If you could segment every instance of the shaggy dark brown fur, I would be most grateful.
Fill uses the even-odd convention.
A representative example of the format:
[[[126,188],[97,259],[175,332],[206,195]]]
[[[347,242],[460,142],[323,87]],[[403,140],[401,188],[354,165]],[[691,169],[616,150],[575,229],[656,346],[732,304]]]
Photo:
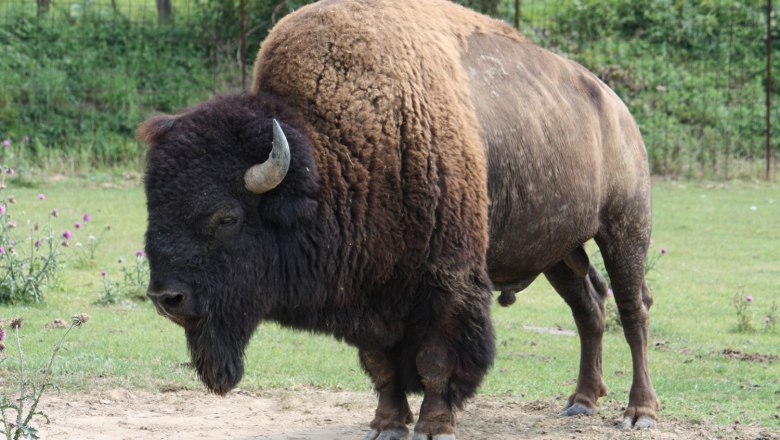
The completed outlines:
[[[604,279],[590,264],[581,244],[595,237],[604,254],[636,366],[626,423],[651,424],[658,404],[647,371],[647,311],[652,301],[642,275],[650,229],[649,184],[644,146],[635,124],[618,97],[585,69],[534,46],[508,26],[442,0],[326,0],[303,8],[282,20],[263,43],[256,62],[252,93],[216,99],[176,115],[154,117],[139,127],[139,138],[150,143],[146,181],[149,216],[147,247],[152,273],[149,293],[161,313],[184,326],[193,361],[205,385],[224,394],[242,378],[244,346],[261,319],[271,319],[288,326],[332,334],[359,348],[361,362],[379,392],[379,405],[367,439],[404,438],[412,415],[405,395],[422,390],[425,395],[415,430],[415,439],[454,439],[455,409],[474,393],[495,355],[489,311],[492,285],[502,290],[502,303],[508,303],[539,274],[543,272],[572,308],[582,339],[580,378],[564,414],[590,413],[606,390],[601,373]],[[278,187],[264,194],[248,193],[242,180],[246,169],[267,159],[271,146],[271,117],[280,121],[291,149],[290,171]]]

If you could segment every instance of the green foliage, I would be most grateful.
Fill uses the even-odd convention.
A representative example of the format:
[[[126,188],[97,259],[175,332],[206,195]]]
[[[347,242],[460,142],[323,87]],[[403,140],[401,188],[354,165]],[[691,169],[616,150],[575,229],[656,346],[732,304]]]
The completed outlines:
[[[500,0],[455,0],[455,2],[463,5],[477,11],[493,16],[497,16],[499,12]]]
[[[528,9],[535,14],[524,21],[523,30],[541,45],[563,53],[585,65],[613,88],[629,106],[642,130],[648,150],[652,171],[657,174],[694,177],[755,177],[755,168],[738,176],[737,162],[758,162],[764,157],[765,45],[765,3],[757,1],[722,0],[704,1],[678,0],[579,0],[561,2],[552,8]],[[772,88],[774,113],[780,115],[780,82],[775,81]],[[773,70],[780,71],[780,44],[774,44]],[[780,35],[780,19],[773,20],[773,34]],[[773,144],[774,153],[780,152],[780,140],[776,135]]]
[[[34,3],[13,0],[0,7],[0,137],[25,146],[21,154],[28,166],[57,166],[61,164],[139,166],[145,148],[132,138],[136,125],[148,115],[158,112],[174,112],[216,94],[241,89],[239,0],[175,0],[173,23],[158,26],[152,1],[85,2],[54,2],[44,18],[36,17]],[[760,176],[764,159],[765,2],[757,0],[559,0],[523,0],[521,30],[537,43],[581,62],[609,84],[628,105],[643,131],[653,173],[675,176],[732,178]],[[313,0],[246,0],[247,62],[250,66],[257,48],[275,21]],[[515,2],[511,0],[457,0],[463,5],[513,22]],[[780,72],[780,22],[774,13],[774,72]],[[780,120],[780,81],[773,81],[773,120]],[[772,144],[776,157],[780,151],[780,136],[776,135]]]
[[[99,14],[86,11],[75,19],[60,18],[55,10],[51,20],[40,20],[31,15],[20,14],[6,21],[0,34],[1,57],[0,70],[4,82],[0,85],[0,138],[20,140],[25,135],[31,139],[27,154],[33,162],[40,162],[54,151],[89,165],[137,164],[143,149],[133,138],[137,123],[153,112],[172,112],[206,98],[219,84],[222,59],[218,60],[203,29],[195,23],[181,23],[175,26],[158,26],[142,22],[133,22],[118,14]]]

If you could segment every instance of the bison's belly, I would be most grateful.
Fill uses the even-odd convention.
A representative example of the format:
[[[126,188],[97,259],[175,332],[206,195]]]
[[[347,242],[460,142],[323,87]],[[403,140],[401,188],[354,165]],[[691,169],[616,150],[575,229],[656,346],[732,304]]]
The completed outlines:
[[[573,250],[594,236],[598,229],[598,209],[595,203],[584,203],[574,197],[562,197],[550,188],[504,188],[497,189],[492,188],[492,203],[490,209],[490,238],[487,261],[489,275],[497,289],[516,287],[522,286],[569,255]]]

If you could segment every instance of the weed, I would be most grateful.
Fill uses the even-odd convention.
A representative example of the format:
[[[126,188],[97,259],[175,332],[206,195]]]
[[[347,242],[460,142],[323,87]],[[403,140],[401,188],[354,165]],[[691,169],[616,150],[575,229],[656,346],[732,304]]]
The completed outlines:
[[[77,230],[81,230],[83,233],[88,234],[86,242],[77,241],[75,245],[75,250],[76,266],[80,268],[89,268],[94,267],[96,260],[98,248],[103,240],[105,235],[111,228],[109,225],[106,225],[97,236],[88,233],[92,219],[91,215],[85,213],[80,221],[75,221],[74,226]]]
[[[132,264],[123,264],[121,269],[124,276],[123,288],[127,297],[136,300],[144,300],[146,297],[146,291],[150,278],[148,262],[143,251],[144,250],[136,250],[134,259]]]
[[[33,423],[33,418],[37,416],[44,418],[48,424],[49,420],[44,412],[38,410],[39,401],[47,387],[52,386],[48,381],[51,375],[53,362],[62,346],[64,340],[73,328],[81,326],[89,320],[89,316],[84,313],[72,316],[71,325],[63,335],[53,350],[47,366],[44,372],[43,380],[38,384],[30,382],[26,379],[25,362],[22,346],[20,332],[23,322],[21,318],[11,319],[10,326],[15,333],[19,359],[19,373],[18,377],[19,389],[18,398],[14,399],[0,394],[0,414],[2,418],[2,430],[0,434],[5,434],[6,440],[39,440],[37,429]],[[5,331],[0,327],[0,353],[6,348],[2,344],[2,340],[5,336]],[[11,412],[15,412],[15,421],[10,420]],[[29,408],[25,408],[26,401],[30,403]],[[5,361],[3,357],[0,361]]]
[[[117,261],[123,274],[123,280],[120,282],[115,281],[110,278],[107,271],[101,271],[102,285],[101,297],[96,302],[96,304],[103,305],[116,304],[126,300],[143,301],[146,297],[146,289],[149,282],[149,270],[148,263],[142,250],[137,250],[131,264],[126,262],[121,256]]]
[[[737,318],[737,332],[755,332],[757,329],[753,322],[754,318],[754,314],[751,308],[754,302],[753,295],[745,295],[744,288],[741,288],[733,297],[732,302],[734,306]],[[763,325],[761,328],[762,331],[768,333],[773,332],[776,328],[778,319],[778,307],[777,302],[773,301],[768,311],[763,317]]]
[[[609,287],[607,297],[605,301],[605,331],[611,332],[620,330],[622,327],[622,323],[620,317],[619,311],[614,301],[613,292]]]
[[[744,294],[744,288],[740,288],[740,290],[733,296],[732,301],[736,312],[737,320],[737,330],[740,332],[752,332],[756,329],[753,325],[753,313],[751,308],[751,304],[753,300],[753,296]]]
[[[110,278],[107,271],[102,271],[100,272],[102,282],[101,297],[94,303],[98,305],[108,305],[117,304],[122,301],[122,292],[119,284]]]
[[[763,330],[766,332],[773,332],[777,328],[778,314],[778,307],[777,302],[773,302],[764,318],[764,325]]]
[[[42,229],[39,223],[27,222],[27,237],[21,237],[19,232],[22,228],[17,221],[10,216],[10,208],[18,202],[13,195],[0,199],[0,303],[5,304],[42,302],[44,290],[56,281],[60,265],[59,257],[62,247],[67,245],[69,231],[63,236],[62,246],[55,237],[49,220],[48,227]],[[7,168],[3,176],[13,173],[11,168]],[[38,194],[38,200],[45,200],[45,194]],[[0,192],[4,187],[4,177],[0,182]]]

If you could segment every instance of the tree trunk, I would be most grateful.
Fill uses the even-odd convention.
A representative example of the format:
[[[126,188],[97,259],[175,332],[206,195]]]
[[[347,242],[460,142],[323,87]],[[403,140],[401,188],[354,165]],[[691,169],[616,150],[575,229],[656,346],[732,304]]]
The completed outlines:
[[[498,16],[498,9],[500,0],[481,0],[482,6],[482,11],[486,14],[496,17]]]
[[[50,5],[50,0],[36,0],[37,6],[37,15],[40,16],[44,15],[44,14],[48,13]]]
[[[475,10],[495,17],[498,16],[498,7],[500,3],[500,0],[455,0],[459,3],[470,8]]]
[[[158,15],[158,24],[169,24],[173,22],[174,15],[173,8],[171,0],[156,0],[157,9]]]

